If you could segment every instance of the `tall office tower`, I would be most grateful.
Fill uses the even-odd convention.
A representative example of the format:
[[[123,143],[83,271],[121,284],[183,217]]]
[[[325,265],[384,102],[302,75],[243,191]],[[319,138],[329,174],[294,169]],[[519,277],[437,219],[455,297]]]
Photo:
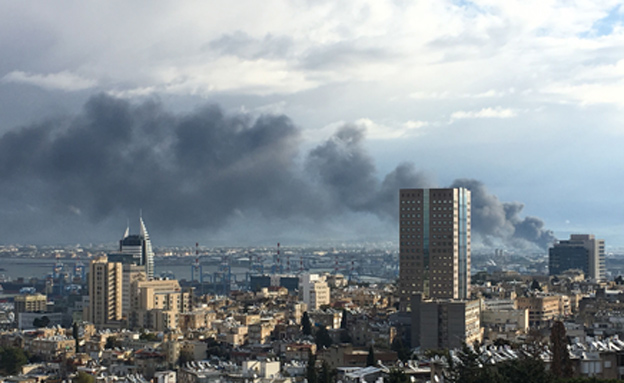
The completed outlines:
[[[422,294],[422,298],[467,299],[469,295],[470,277],[470,236],[471,231],[470,218],[470,191],[464,188],[447,188],[443,189],[400,189],[400,204],[399,208],[400,226],[400,272],[399,277],[400,307],[402,311],[410,311],[410,302],[413,296],[418,293]]]
[[[144,266],[147,278],[153,278],[154,274],[154,253],[152,247],[151,241],[142,217],[140,217],[140,235],[129,235],[129,228],[126,229],[124,236],[120,241],[120,253],[131,255],[134,263]],[[116,254],[115,256],[120,256],[120,254]]]
[[[97,326],[108,325],[122,320],[122,264],[109,262],[105,255],[96,259],[92,260],[89,266],[88,284],[89,294],[89,305],[85,309],[85,318]]]
[[[580,234],[572,234],[569,240],[561,240],[549,249],[549,274],[552,275],[560,274],[567,270],[574,269],[579,269],[583,271],[587,278],[597,281],[601,281],[605,280],[605,245],[604,240],[596,239],[594,235]]]

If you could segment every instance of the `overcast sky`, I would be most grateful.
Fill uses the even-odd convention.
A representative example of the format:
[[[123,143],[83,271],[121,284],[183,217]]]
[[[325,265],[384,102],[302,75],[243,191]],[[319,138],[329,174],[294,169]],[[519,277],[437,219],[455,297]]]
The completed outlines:
[[[362,240],[398,240],[395,199],[398,187],[470,186],[478,196],[475,208],[476,242],[481,245],[515,248],[545,247],[549,240],[575,233],[594,233],[612,246],[623,246],[624,130],[624,7],[617,1],[401,1],[210,1],[0,2],[0,243],[96,243],[117,241],[130,218],[131,231],[137,232],[140,208],[155,244],[205,244],[289,243]]]

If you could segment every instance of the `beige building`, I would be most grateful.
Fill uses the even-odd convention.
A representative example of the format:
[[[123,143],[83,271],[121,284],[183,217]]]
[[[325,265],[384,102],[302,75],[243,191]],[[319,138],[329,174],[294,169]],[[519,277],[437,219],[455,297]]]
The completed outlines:
[[[471,223],[470,191],[464,188],[449,188],[447,189],[401,189],[399,193],[400,201],[400,256],[399,291],[401,311],[410,311],[411,295],[421,293],[425,298],[458,299],[465,299],[469,298],[471,252],[470,251]]]
[[[487,308],[482,311],[482,322],[483,326],[495,326],[503,329],[506,331],[512,331],[518,333],[527,333],[529,326],[529,309],[487,309]]]
[[[132,290],[133,286],[138,282],[147,280],[147,275],[145,270],[145,266],[133,264],[123,264],[123,278],[122,287],[123,291],[122,306],[122,314],[125,318],[129,317],[132,307],[131,299],[133,295]]]
[[[145,281],[136,281],[133,285],[131,293],[131,312],[129,318],[129,326],[133,328],[139,328],[153,329],[157,331],[162,331],[166,329],[177,329],[179,325],[180,314],[192,310],[192,291],[183,292],[177,280],[159,279]]]
[[[248,338],[248,326],[240,325],[240,323],[233,321],[225,320],[218,320],[213,322],[218,334],[218,340],[235,346],[239,346],[247,342]]]
[[[260,323],[261,321],[261,316],[258,314],[249,314],[239,313],[241,314],[236,314],[234,315],[234,319],[241,324],[247,326],[254,324]]]
[[[313,324],[319,324],[324,326],[328,329],[336,329],[340,328],[342,319],[342,311],[330,309],[326,311],[318,310],[313,310],[308,312],[310,320]]]
[[[242,366],[242,373],[244,377],[249,377],[274,378],[278,378],[280,375],[280,369],[281,365],[279,361],[267,361],[249,360],[247,361],[243,361]]]
[[[185,331],[211,328],[213,323],[216,319],[216,313],[214,310],[206,308],[201,308],[188,312],[180,313],[179,318],[179,324],[180,330]]]
[[[14,298],[14,310],[16,313],[33,312],[47,312],[47,296],[43,294],[22,294],[24,295],[19,295]]]
[[[529,309],[529,325],[532,327],[542,327],[548,325],[552,320],[556,319],[563,314],[561,310],[563,306],[561,302],[561,296],[557,295],[552,295],[548,296],[541,296],[519,297],[516,300],[516,305],[518,309]]]
[[[330,304],[330,289],[323,276],[316,274],[302,274],[299,279],[299,286],[300,296],[302,300],[307,306],[309,310],[319,309],[321,306]]]
[[[248,342],[251,344],[265,344],[269,342],[272,333],[275,328],[275,323],[271,321],[261,321],[263,322],[253,324],[248,326]]]
[[[57,361],[65,356],[73,354],[75,351],[75,339],[59,335],[49,337],[33,339],[31,343],[25,345],[25,350],[34,355],[36,355],[46,361]]]
[[[481,305],[479,300],[466,301],[454,300],[420,300],[417,294],[412,301],[412,346],[420,346],[423,350],[432,349],[444,349],[461,348],[463,343],[472,344],[476,341],[482,342],[483,338],[483,331],[480,321],[481,314],[480,309]]]
[[[88,282],[89,292],[89,304],[84,307],[83,318],[97,326],[118,325],[122,318],[122,279],[123,272],[121,263],[110,263],[105,255],[91,261],[89,268]]]

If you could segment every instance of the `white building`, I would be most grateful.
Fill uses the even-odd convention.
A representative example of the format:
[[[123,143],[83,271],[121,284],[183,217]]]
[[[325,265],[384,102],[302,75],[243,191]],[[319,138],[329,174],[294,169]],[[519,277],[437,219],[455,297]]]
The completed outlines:
[[[304,274],[300,276],[299,283],[299,289],[300,297],[307,305],[309,310],[319,309],[321,306],[330,304],[330,289],[324,278],[318,274]]]

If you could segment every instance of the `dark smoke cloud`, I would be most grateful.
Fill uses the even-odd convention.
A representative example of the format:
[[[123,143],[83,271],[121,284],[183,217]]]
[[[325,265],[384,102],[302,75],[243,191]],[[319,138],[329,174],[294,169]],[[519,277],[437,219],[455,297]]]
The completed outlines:
[[[266,215],[289,216],[293,214],[316,214],[314,196],[309,194],[294,160],[298,154],[299,130],[285,116],[263,116],[255,120],[243,115],[227,116],[217,106],[209,106],[187,115],[172,115],[163,110],[160,104],[152,102],[133,107],[129,102],[102,95],[89,100],[81,115],[69,121],[54,121],[6,133],[0,140],[0,175],[4,187],[33,179],[42,180],[46,186],[39,193],[53,196],[54,208],[78,210],[97,222],[117,211],[138,211],[141,207],[161,226],[168,228],[221,227],[235,211],[259,210]]]
[[[484,244],[494,246],[502,244],[517,248],[525,248],[535,246],[545,249],[555,241],[553,232],[544,228],[544,223],[540,218],[528,216],[523,218],[519,217],[524,205],[517,202],[501,202],[496,196],[489,193],[482,182],[472,179],[459,179],[454,181],[451,187],[465,187],[471,191],[471,217],[472,231]]]
[[[227,114],[217,106],[207,106],[186,114],[172,114],[155,101],[137,104],[101,94],[90,99],[77,117],[47,121],[8,132],[0,138],[0,217],[4,234],[29,230],[35,239],[41,225],[39,217],[56,217],[53,225],[60,233],[71,220],[79,218],[93,225],[143,209],[147,214],[150,229],[173,233],[200,228],[214,232],[227,227],[230,231],[232,222],[244,222],[247,227],[270,226],[272,222],[301,223],[319,227],[347,216],[377,217],[376,221],[389,240],[397,238],[398,189],[412,187],[435,187],[435,182],[427,174],[417,171],[413,164],[405,163],[381,178],[373,160],[364,147],[365,131],[348,124],[307,153],[300,153],[300,130],[286,116],[264,115],[256,118],[245,114]],[[521,204],[501,203],[476,180],[457,180],[454,185],[471,188],[473,195],[473,231],[485,241],[496,239],[518,246],[534,243],[543,246],[552,240],[552,233],[544,230],[542,221],[534,217],[520,218]]]
[[[328,195],[333,209],[347,209],[352,211],[373,213],[381,217],[398,219],[398,189],[410,187],[416,188],[423,187],[429,187],[435,184],[424,173],[416,171],[414,164],[402,164],[386,176],[382,182],[378,182],[378,174],[372,158],[366,151],[363,145],[365,137],[364,130],[352,125],[346,125],[341,128],[327,141],[319,145],[307,155],[306,170],[318,184],[318,189]]]
[[[334,205],[357,211],[365,211],[370,210],[371,205],[374,201],[378,186],[374,162],[362,146],[364,138],[364,131],[353,126],[344,126],[336,132],[334,136],[311,151],[308,156],[306,168],[323,187],[330,196]]]

